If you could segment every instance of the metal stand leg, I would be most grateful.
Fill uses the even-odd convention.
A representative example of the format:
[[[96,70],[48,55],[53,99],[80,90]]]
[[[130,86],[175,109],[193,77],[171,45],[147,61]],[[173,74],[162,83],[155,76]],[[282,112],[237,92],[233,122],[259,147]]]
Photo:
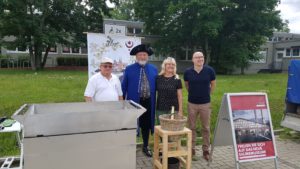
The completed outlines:
[[[19,149],[21,146],[21,142],[20,133],[16,132],[16,136],[17,142]]]
[[[237,161],[235,162],[236,168],[237,169],[239,169],[239,162]]]
[[[276,158],[274,160],[275,165],[275,169],[279,168],[278,167],[278,157],[276,155]]]

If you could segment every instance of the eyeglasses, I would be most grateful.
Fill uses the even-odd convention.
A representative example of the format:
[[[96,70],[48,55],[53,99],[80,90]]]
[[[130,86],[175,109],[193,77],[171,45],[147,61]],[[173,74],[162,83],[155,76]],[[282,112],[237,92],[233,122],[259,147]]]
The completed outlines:
[[[112,65],[101,65],[105,68],[112,68]]]

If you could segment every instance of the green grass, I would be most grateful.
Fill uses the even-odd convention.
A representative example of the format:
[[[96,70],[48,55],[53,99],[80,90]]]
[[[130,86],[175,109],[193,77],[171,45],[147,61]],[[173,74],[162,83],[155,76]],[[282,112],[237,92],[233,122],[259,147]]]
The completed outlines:
[[[35,72],[28,70],[0,70],[0,116],[10,116],[22,105],[26,103],[37,103],[70,102],[79,102],[83,101],[83,95],[87,81],[87,72],[81,71],[45,71]],[[273,123],[275,129],[280,128],[280,121],[283,115],[284,107],[284,101],[286,89],[287,74],[257,74],[255,75],[225,75],[221,75],[217,76],[217,86],[215,91],[212,96],[212,104],[213,110],[211,130],[213,131],[222,97],[224,93],[239,92],[254,92],[263,91],[268,93],[269,101]],[[0,136],[0,156],[12,155],[17,153],[17,149],[15,141],[12,141],[14,137],[13,135],[8,133]],[[184,88],[184,113],[186,114],[187,93]]]
[[[83,95],[86,84],[88,79],[87,72],[75,71],[41,71],[36,73],[31,71],[4,70],[0,70],[0,117],[5,116],[9,117],[22,105],[26,103],[41,103],[64,102],[78,102],[83,101]],[[0,157],[3,156],[13,155],[19,152],[18,150],[14,135],[10,133],[6,133],[4,134],[0,134]]]

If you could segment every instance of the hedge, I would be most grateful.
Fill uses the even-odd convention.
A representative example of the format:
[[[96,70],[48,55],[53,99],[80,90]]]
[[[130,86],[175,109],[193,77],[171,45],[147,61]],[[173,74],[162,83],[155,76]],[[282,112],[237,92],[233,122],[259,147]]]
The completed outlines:
[[[60,66],[88,66],[88,60],[87,58],[79,57],[58,57],[57,60],[57,65]]]

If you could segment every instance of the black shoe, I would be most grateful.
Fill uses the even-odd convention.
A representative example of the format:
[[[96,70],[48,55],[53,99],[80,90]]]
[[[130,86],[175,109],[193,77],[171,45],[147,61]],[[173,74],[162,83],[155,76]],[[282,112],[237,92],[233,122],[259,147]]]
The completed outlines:
[[[143,148],[143,153],[148,157],[152,157],[152,150],[151,152],[150,148],[146,147]]]
[[[209,161],[209,151],[203,151],[203,158],[207,161]]]

